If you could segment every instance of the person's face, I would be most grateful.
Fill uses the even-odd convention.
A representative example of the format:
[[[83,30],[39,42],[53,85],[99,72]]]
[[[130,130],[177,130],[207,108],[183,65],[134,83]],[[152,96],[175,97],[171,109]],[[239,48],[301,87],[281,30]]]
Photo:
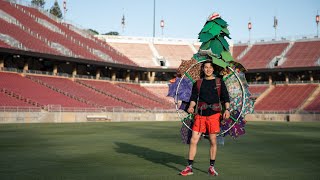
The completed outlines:
[[[214,69],[211,64],[212,63],[205,63],[204,65],[204,69],[203,70],[206,77],[211,77],[213,75]]]

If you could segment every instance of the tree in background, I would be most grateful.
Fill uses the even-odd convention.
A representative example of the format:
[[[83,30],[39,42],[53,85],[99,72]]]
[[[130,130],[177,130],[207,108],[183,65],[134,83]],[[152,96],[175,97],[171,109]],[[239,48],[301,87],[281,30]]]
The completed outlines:
[[[88,29],[89,31],[96,35],[99,35],[99,32],[93,29]]]
[[[111,31],[102,35],[111,35],[118,36],[119,34],[120,33],[113,31]]]
[[[31,3],[31,4],[39,7],[44,8],[45,2],[45,0],[32,0]]]
[[[58,0],[55,0],[54,4],[51,8],[50,10],[50,14],[51,14],[59,18],[62,18],[62,13],[59,5],[57,1]]]

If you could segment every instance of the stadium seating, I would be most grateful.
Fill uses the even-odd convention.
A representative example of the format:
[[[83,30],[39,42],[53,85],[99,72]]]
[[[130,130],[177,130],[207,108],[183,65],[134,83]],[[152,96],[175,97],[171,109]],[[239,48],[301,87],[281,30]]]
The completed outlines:
[[[171,104],[170,107],[174,107],[174,101],[172,97],[167,97],[168,91],[168,85],[166,84],[167,85],[155,86],[144,86],[144,88],[148,90],[151,93],[159,97],[160,98],[165,100]]]
[[[286,55],[286,61],[280,66],[281,68],[286,67],[306,67],[319,66],[319,62],[316,62],[319,60],[320,56],[320,42],[319,40],[317,41],[311,41],[295,42],[291,49],[290,49]]]
[[[28,33],[17,26],[13,24],[11,24],[1,19],[0,20],[0,25],[1,23],[0,29],[0,33],[3,34],[7,35],[15,39],[19,42],[29,50],[31,51],[44,53],[51,54],[61,55],[59,52],[51,48],[44,42],[32,36]],[[4,46],[0,45],[2,47],[8,47],[8,45],[2,45]]]
[[[15,7],[11,5],[8,3],[2,3],[5,1],[1,1],[1,9],[5,12],[9,14],[19,21],[24,27],[29,27],[33,32],[38,34],[40,36],[45,37],[48,41],[61,44],[62,45],[66,48],[72,51],[73,54],[79,57],[86,57],[92,59],[97,59],[97,57],[96,57],[91,54],[85,49],[78,44],[73,43],[67,39],[66,38],[66,37],[61,34],[52,31],[41,25],[23,11],[22,10]]]
[[[23,27],[28,30],[27,32],[31,34],[32,33],[41,40],[37,40],[29,41],[35,44],[38,44],[37,41],[43,41],[39,44],[47,43],[48,44],[58,43],[60,47],[60,52],[66,56],[73,56],[92,60],[103,61],[107,61],[131,65],[136,66],[137,65],[124,55],[118,52],[109,45],[108,44],[89,35],[88,37],[84,37],[74,31],[69,29],[70,25],[59,23],[51,19],[47,16],[40,12],[36,9],[30,7],[14,4],[14,5],[4,1],[0,1],[0,9],[9,14],[13,17],[18,20],[18,23],[21,23]],[[58,32],[53,31],[37,22],[43,20],[58,28]],[[14,38],[20,34],[18,33],[13,33],[12,36]],[[51,49],[52,54],[57,54],[53,48]],[[26,40],[22,40],[20,41],[24,46]],[[45,53],[50,52],[50,49],[45,51],[39,51]],[[27,39],[30,35],[27,35]],[[14,28],[17,29],[18,26]]]
[[[308,106],[304,108],[305,111],[314,112],[320,113],[320,93],[318,93],[315,98]]]
[[[317,87],[317,85],[312,84],[308,84],[306,85],[277,85],[270,93],[255,104],[255,111],[258,112],[264,111],[281,112],[288,112],[297,110],[298,107],[302,105],[302,104],[310,95]]]
[[[172,109],[171,103],[166,101],[162,98],[158,97],[144,88],[138,85],[120,83],[114,84],[107,82],[88,80],[78,80],[75,82],[67,78],[54,77],[48,76],[28,75],[25,77],[15,73],[6,73],[0,72],[0,89],[4,89],[10,93],[20,97],[24,100],[19,104],[15,104],[18,106],[23,106],[27,100],[30,100],[30,105],[40,106],[43,108],[48,105],[61,105],[61,107],[89,108],[96,107],[102,108],[107,107],[121,107],[127,109],[134,109],[138,108],[151,109]],[[6,101],[3,101],[5,106],[13,105],[16,101],[14,98],[12,103],[5,103],[11,98],[6,98]],[[83,86],[85,84],[91,87]]]
[[[149,90],[144,87],[141,86],[137,84],[118,83],[117,83],[116,85],[120,87],[122,87],[128,90],[134,92],[132,93],[138,94],[152,100],[160,103],[169,107],[173,104],[172,103],[168,103],[164,96],[156,96],[154,92],[150,92]]]
[[[155,47],[161,56],[162,56],[169,62],[169,66],[173,68],[177,68],[180,64],[182,59],[183,60],[187,60],[191,58],[194,53],[193,52],[191,48],[187,45],[179,45],[161,44],[154,44]]]
[[[168,107],[160,102],[157,102],[148,98],[144,97],[144,96],[133,93],[131,91],[127,90],[109,82],[105,81],[101,81],[83,80],[79,80],[77,81],[85,84],[99,91],[105,92],[106,93],[111,94],[119,98],[128,102],[131,102],[137,106],[146,109],[169,109]]]
[[[0,102],[0,106],[4,106],[15,107],[15,106],[20,107],[34,107],[33,105],[29,104],[26,102],[21,100],[17,97],[13,97],[8,94],[7,94],[3,91],[2,93],[0,90],[0,97],[1,101]]]
[[[78,29],[70,24],[67,24],[55,21],[42,13],[37,9],[29,7],[23,6],[23,8],[27,10],[31,14],[38,18],[40,18],[44,19],[52,24],[53,24],[61,29],[67,36],[71,38],[75,41],[77,41],[92,49],[98,50],[105,54],[109,55],[112,59],[119,63],[130,65],[137,65],[134,63],[123,54],[121,54],[115,50],[110,46],[106,43],[94,37],[88,33],[84,32],[80,33],[77,32],[82,30],[80,30],[76,31],[71,29]]]
[[[237,57],[249,46],[245,45],[237,45],[233,46],[233,51],[232,55],[234,58],[234,59],[238,60]]]
[[[277,43],[275,44],[256,44],[241,58],[239,62],[240,62],[248,69],[262,69],[267,68],[268,65],[274,57],[280,55],[289,44],[290,43]]]
[[[29,79],[25,78],[18,74],[12,73],[8,73],[0,72],[0,89],[4,89],[16,95],[16,96],[20,96],[31,103],[35,104],[37,106],[44,108],[48,105],[61,105],[61,107],[92,107],[88,105],[66,96],[49,88],[32,81]]]
[[[154,67],[158,65],[154,63],[152,59],[154,58],[151,50],[148,44],[146,43],[112,43],[110,42],[109,44],[120,52],[124,54],[125,54],[139,66],[142,67]]]
[[[268,85],[249,85],[249,90],[251,94],[251,96],[256,98],[260,96],[263,92],[267,90],[269,87]]]
[[[138,71],[139,73],[152,72],[152,68],[160,66],[155,58],[164,58],[169,71],[172,75],[183,59],[187,60],[191,58],[195,50],[199,49],[199,42],[176,41],[164,38],[151,44],[150,38],[141,38],[143,42],[126,37],[116,36],[116,40],[106,42],[95,37],[84,30],[52,18],[42,11],[32,7],[24,6],[0,0],[0,10],[18,20],[9,22],[4,17],[0,17],[0,44],[1,50],[7,48],[61,56],[74,57],[79,57],[74,62],[82,58],[99,62],[92,64],[76,66],[79,76],[83,75],[82,71],[83,67],[91,73],[100,72],[101,78],[109,78],[116,73],[116,78],[123,77],[126,65],[146,67],[151,69],[137,68],[130,72]],[[92,108],[119,107],[130,110],[147,110],[159,109],[172,110],[174,106],[173,99],[166,96],[168,92],[168,84],[154,84],[141,85],[124,82],[114,82],[98,80],[71,79],[53,76],[26,75],[26,77],[16,73],[10,73],[0,72],[0,106],[33,107],[40,107],[44,109],[49,105],[61,105],[61,107]],[[277,76],[277,70],[283,73],[280,69],[287,68],[284,75],[291,80],[293,74],[298,76],[304,69],[300,70],[301,67],[308,69],[307,76],[302,80],[309,80],[314,79],[312,83],[317,83],[319,79],[317,71],[320,64],[320,43],[319,39],[304,40],[290,42],[278,41],[253,43],[249,46],[245,44],[235,44],[233,48],[233,57],[247,68],[253,77],[255,72],[260,73],[267,73],[263,80],[267,80],[268,75],[276,71],[271,77]],[[315,95],[317,85],[313,84],[287,85],[278,85],[274,86],[254,84],[249,87],[252,97],[256,98],[263,94],[267,94],[257,100],[255,108],[256,112],[292,112],[303,109],[308,112],[320,112],[320,94],[311,99],[309,94]],[[11,66],[21,71],[22,64],[33,60],[33,55],[26,57],[11,59],[15,55],[5,52],[1,56],[1,70],[10,70]],[[271,60],[280,55],[284,55],[284,59],[278,57],[283,63],[271,70],[265,71],[260,69],[273,68],[268,66]],[[52,43],[60,44],[73,53],[69,54],[52,47]],[[64,71],[66,62],[58,63],[54,62],[60,72],[66,72],[70,73],[70,69]],[[40,64],[50,64],[50,55],[48,59],[39,61]],[[51,30],[53,29],[42,24],[46,23],[55,27],[57,31]],[[117,65],[105,66],[107,60]],[[30,64],[28,72],[32,72],[34,67]],[[48,70],[38,69],[45,71],[52,71],[48,65]],[[295,69],[291,74],[291,67]],[[238,59],[240,54],[245,55]]]
[[[16,48],[14,47],[13,47],[6,43],[1,40],[0,41],[0,47],[7,48]],[[0,21],[0,23],[1,23],[1,22]]]
[[[65,78],[50,77],[44,76],[36,76],[28,75],[31,79],[35,80],[39,80],[41,82],[46,84],[52,88],[56,89],[66,95],[71,96],[90,105],[94,107],[101,107],[99,108],[108,107],[122,107],[131,109],[135,108],[135,107],[127,103],[125,103],[107,95],[98,92],[94,90],[74,82],[72,80]]]

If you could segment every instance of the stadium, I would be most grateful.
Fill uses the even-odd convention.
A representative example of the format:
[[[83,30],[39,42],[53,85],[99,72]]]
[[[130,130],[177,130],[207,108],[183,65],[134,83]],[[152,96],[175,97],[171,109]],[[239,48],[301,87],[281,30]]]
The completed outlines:
[[[175,105],[171,97],[167,97],[169,81],[176,77],[181,60],[187,60],[199,50],[201,43],[195,39],[157,38],[102,35],[94,35],[90,32],[56,18],[42,9],[25,2],[0,0],[0,145],[1,159],[0,166],[0,179],[178,179],[183,178],[176,175],[185,162],[186,146],[180,143],[179,134],[181,123],[176,111]],[[264,40],[253,42],[231,42],[232,56],[247,68],[246,76],[252,96],[255,100],[255,112],[246,116],[248,127],[247,134],[238,140],[226,139],[226,143],[221,149],[221,169],[226,169],[221,178],[232,179],[286,179],[319,178],[319,156],[317,152],[319,148],[320,110],[320,40],[318,36],[292,39]],[[199,170],[198,175],[192,178],[206,179],[206,173]],[[252,170],[237,167],[243,163],[247,164]],[[199,150],[199,157],[206,154],[205,150]],[[265,169],[270,169],[271,174],[265,173]],[[200,146],[207,146],[206,142],[201,142]],[[239,157],[247,151],[247,156]],[[158,168],[165,172],[156,172]],[[199,158],[198,162],[207,160]],[[232,163],[235,158],[238,163]],[[119,167],[124,167],[124,173]],[[151,172],[145,172],[149,167]]]

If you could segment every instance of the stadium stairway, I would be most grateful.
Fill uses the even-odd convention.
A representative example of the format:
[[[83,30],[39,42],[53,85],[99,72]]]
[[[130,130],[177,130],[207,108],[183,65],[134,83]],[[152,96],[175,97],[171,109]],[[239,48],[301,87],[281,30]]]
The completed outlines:
[[[52,25],[58,28],[60,32],[58,32],[51,33],[51,28],[46,35],[46,37],[50,38],[55,36],[55,40],[59,40],[57,41],[62,45],[63,45],[77,55],[82,55],[80,56],[100,61],[109,61],[108,57],[105,57],[108,55],[102,55],[98,53],[96,53],[95,49],[91,48],[87,45],[86,45],[84,41],[80,41],[73,37],[74,33],[71,35],[70,33],[66,32],[66,29],[62,29],[63,26],[59,26],[56,24],[54,24],[55,20],[50,22],[50,18],[49,18],[44,15],[39,13],[37,14],[31,14],[32,10],[36,10],[37,11],[36,9],[23,6],[16,6],[20,8],[18,8],[28,16],[38,22],[43,19]],[[60,37],[56,35],[60,35],[60,34],[64,37],[62,38],[58,38]],[[83,51],[83,53],[81,52],[79,51]],[[51,41],[53,41],[52,38]],[[86,49],[85,51],[83,50]]]
[[[295,84],[287,85],[289,84],[285,84],[281,85],[278,85],[274,87],[274,89],[258,102],[255,105],[255,111],[258,112],[292,112],[290,113],[296,112],[301,105],[306,101],[315,90],[318,86],[319,85],[311,84]]]
[[[251,94],[251,97],[255,99],[256,99],[265,91],[269,88],[269,85],[249,85],[249,90]]]
[[[248,69],[260,69],[267,68],[267,66],[270,66],[270,62],[276,57],[280,56],[284,50],[288,47],[289,43],[285,42],[284,43],[266,44],[265,43],[261,44],[257,44],[253,45],[251,49],[241,58],[239,62],[240,62]]]
[[[23,106],[35,107],[33,106],[44,108],[41,104],[35,101],[25,97],[19,94],[4,88],[2,88],[1,90],[0,88],[0,93],[2,93],[7,96],[5,98],[4,95],[1,99],[2,102],[0,103],[4,103],[5,106],[12,105],[16,106],[20,106],[25,107]],[[6,98],[9,97],[10,97],[10,99]]]
[[[251,44],[247,46],[246,49],[241,52],[237,58],[236,56],[236,60],[241,60],[242,58],[243,57],[248,53],[253,46],[252,44]]]
[[[305,107],[304,110],[308,112],[319,113],[320,113],[320,92],[318,92],[318,93],[315,97],[312,102]]]
[[[157,97],[151,93],[146,89],[142,87],[139,85],[132,84],[128,84],[118,83],[119,84],[115,84],[119,87],[124,88],[124,89],[140,96],[144,96],[143,97],[153,101],[161,104],[167,105],[169,104],[165,104],[167,103],[161,100]]]
[[[175,108],[173,101],[174,103],[174,101],[172,97],[167,96],[168,94],[168,89],[169,91],[168,85],[162,86],[163,85],[158,86],[154,86],[144,85],[143,87],[149,91],[149,93],[153,94],[159,98],[164,101],[168,104],[169,104],[168,108],[169,107]]]
[[[149,42],[148,45],[152,53],[154,58],[153,59],[154,64],[156,64],[157,66],[158,63],[156,59],[160,59],[161,55],[160,57],[159,53],[155,47],[153,43]]]
[[[197,53],[199,51],[192,45],[194,44],[188,44],[188,45],[192,51],[193,53]]]
[[[284,62],[285,64],[285,62],[287,58],[286,57],[285,59],[286,55],[293,46],[295,42],[290,42],[289,44],[284,50],[281,54],[280,56],[275,56],[271,62],[269,63],[269,67],[272,68],[274,68],[276,63],[277,63],[277,66],[281,66]]]
[[[66,96],[76,100],[83,103],[88,104],[90,106],[102,108],[103,107],[99,105],[86,100],[80,97],[75,96],[58,88],[55,87],[44,82],[39,79],[33,78],[35,77],[29,76],[28,75],[25,77],[39,84],[47,87],[52,90],[62,94]]]
[[[308,67],[319,66],[320,50],[320,43],[319,39],[313,39],[315,40],[303,41],[296,41],[293,45],[291,49],[286,53],[286,61],[281,64],[279,68],[302,67]]]
[[[109,42],[110,45],[115,49],[121,53],[124,54],[136,63],[138,66],[143,67],[153,67],[158,66],[158,62],[157,64],[156,59],[147,43],[121,43]]]
[[[233,48],[232,55],[237,61],[239,56],[243,51],[244,53],[244,50],[249,46],[245,45],[240,45],[238,46],[234,46]]]
[[[19,8],[17,9],[22,9],[22,12],[27,13],[25,14],[36,20],[39,18],[39,19],[43,19],[59,28],[63,33],[67,39],[71,40],[73,43],[78,44],[87,49],[87,51],[99,58],[100,58],[106,61],[110,61],[109,55],[111,57],[113,61],[115,60],[120,62],[121,63],[136,66],[136,64],[127,57],[125,55],[121,54],[114,49],[109,45],[103,41],[100,40],[94,37],[90,34],[85,32],[80,33],[81,30],[75,31],[76,27],[71,26],[73,25],[63,23],[51,18],[52,17],[48,16],[39,10],[32,7],[17,5],[15,6]]]
[[[38,10],[34,8],[29,7],[3,1],[0,1],[1,9],[2,10],[14,18],[15,18],[25,31],[35,38],[49,45],[49,48],[46,49],[46,52],[55,52],[52,54],[63,54],[67,56],[80,57],[92,60],[99,61],[117,61],[120,63],[136,66],[136,64],[124,55],[118,52],[106,43],[93,37],[90,39],[83,37],[75,32],[69,29],[64,25],[52,19],[43,13]]]
[[[0,72],[0,87],[7,89],[9,93],[10,92],[17,94],[15,95],[20,95],[25,98],[28,98],[31,102],[35,104],[37,103],[41,105],[41,107],[45,109],[48,105],[61,105],[61,107],[81,107],[85,108],[88,107],[92,107],[73,99],[55,91],[53,91],[47,87],[33,81],[27,78],[26,78],[21,74]]]
[[[116,96],[111,93],[109,93],[105,91],[99,89],[80,80],[76,80],[75,82],[83,86],[91,89],[97,92],[105,95],[115,99],[122,102],[126,103],[138,108],[145,109],[144,107],[132,102],[127,101],[127,100]]]
[[[105,108],[110,107],[122,107],[131,109],[135,106],[123,102],[118,99],[109,96],[101,93],[85,86],[79,84],[68,78],[55,77],[45,76],[33,76],[33,78],[38,79],[41,81],[46,83],[55,88],[59,89],[61,93],[66,94],[71,94],[77,99],[83,99],[90,104],[91,104],[95,107]],[[77,101],[80,103],[82,102]],[[89,106],[88,104],[85,105]]]
[[[133,103],[137,106],[143,109],[148,110],[170,109],[162,102],[160,103],[149,99],[145,97],[127,90],[127,89],[122,88],[117,86],[117,85],[110,82],[104,81],[82,80],[78,80],[80,81],[86,85],[102,93],[104,93],[108,94],[125,101],[129,103]]]
[[[316,99],[320,92],[320,85],[318,85],[318,86],[314,91],[306,100],[302,105],[298,108],[297,113],[305,111],[305,108],[308,106]]]
[[[260,100],[261,100],[267,96],[275,87],[276,86],[270,85],[272,86],[268,86],[270,87],[263,92],[263,93],[258,96],[255,102],[256,104],[260,102]]]
[[[4,34],[5,36],[9,36],[17,41],[21,44],[19,48],[20,49],[25,49],[22,47],[24,47],[28,50],[34,51],[37,52],[48,53],[52,54],[61,55],[59,52],[49,46],[48,42],[45,42],[43,38],[39,36],[30,29],[27,27],[13,23],[7,23],[9,22],[2,20],[4,19],[0,19],[0,25],[1,23],[0,30],[1,34]],[[11,44],[9,47],[12,46]]]
[[[166,63],[169,62],[169,65],[174,68],[180,67],[178,66],[181,64],[181,59],[190,59],[191,56],[192,58],[193,52],[192,50],[188,45],[184,44],[156,44],[154,45],[157,50],[166,61]]]

